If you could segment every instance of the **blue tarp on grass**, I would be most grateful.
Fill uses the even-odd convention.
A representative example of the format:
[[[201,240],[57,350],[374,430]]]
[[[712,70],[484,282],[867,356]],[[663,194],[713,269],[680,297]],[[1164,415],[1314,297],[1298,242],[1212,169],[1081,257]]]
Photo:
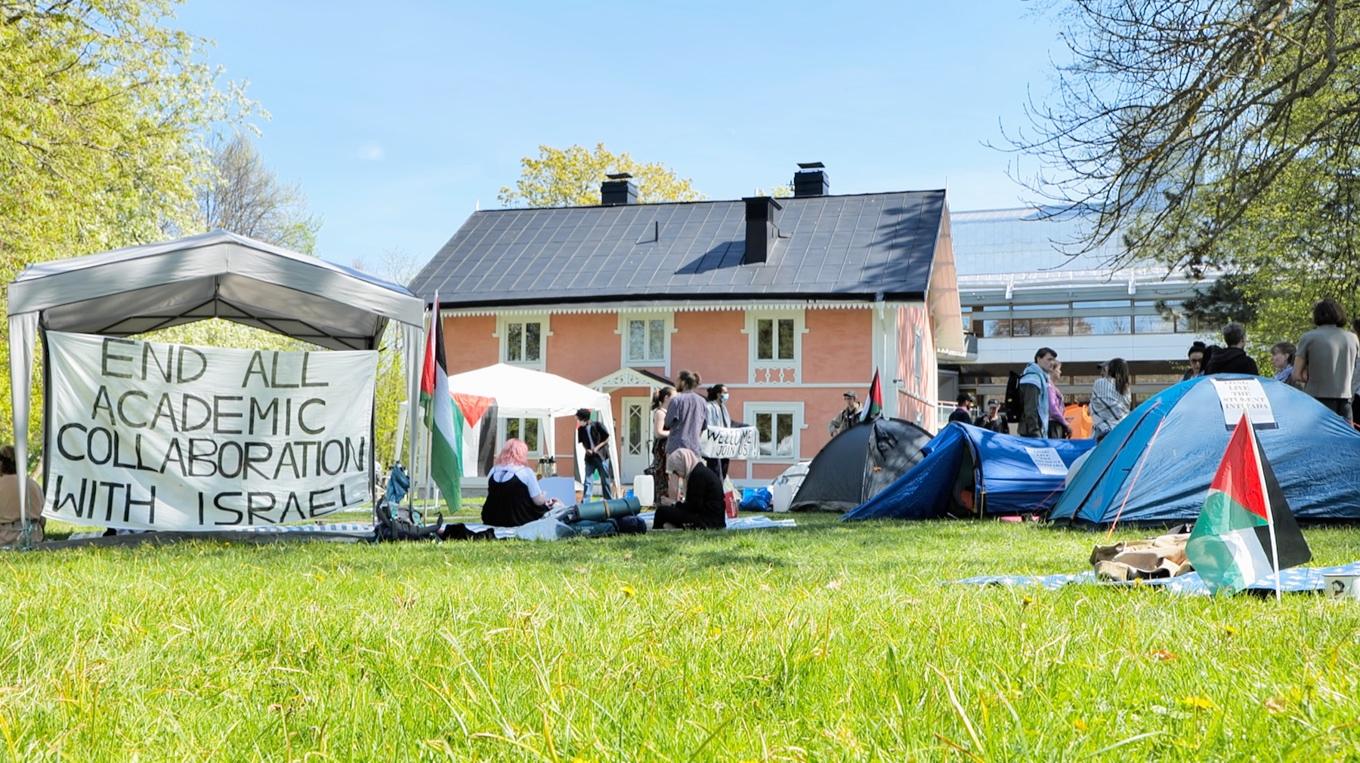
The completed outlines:
[[[847,513],[842,519],[855,520],[882,518],[925,519],[947,516],[955,502],[955,489],[963,470],[971,470],[970,487],[983,514],[998,515],[1043,512],[1052,507],[1064,485],[1067,470],[1077,458],[1094,447],[1094,440],[1044,440],[1007,435],[956,422],[950,424],[926,445],[922,461],[875,497]]]

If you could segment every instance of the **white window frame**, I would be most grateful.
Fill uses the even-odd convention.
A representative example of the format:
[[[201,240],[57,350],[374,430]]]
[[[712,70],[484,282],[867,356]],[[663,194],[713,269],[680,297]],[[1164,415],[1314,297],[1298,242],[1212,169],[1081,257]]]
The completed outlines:
[[[549,317],[547,313],[533,314],[502,316],[498,316],[496,335],[498,339],[500,362],[512,365],[539,370],[545,370],[548,347],[548,340],[551,335]],[[510,361],[508,349],[509,333],[508,326],[515,323],[525,324],[536,323],[540,324],[540,354],[538,361]]]
[[[534,465],[533,462],[544,455],[545,439],[548,434],[542,419],[532,416],[502,416],[497,419],[497,453],[502,449],[508,437],[508,422],[514,420],[520,421],[521,436],[525,428],[525,421],[536,421],[539,428],[538,443],[538,450],[531,449],[528,453],[531,469]],[[552,422],[547,422],[550,427]],[[522,435],[519,439],[523,440]]]
[[[671,336],[674,331],[674,313],[650,312],[652,313],[620,313],[617,332],[620,336],[620,350],[621,366],[626,367],[663,368],[668,377],[670,370],[671,346]],[[663,352],[661,358],[632,358],[629,352],[629,329],[631,321],[642,321],[647,322],[660,319],[663,323]]]
[[[802,382],[803,336],[807,331],[805,323],[805,310],[747,310],[744,332],[748,335],[748,383],[757,383],[757,369],[783,369],[793,367],[795,376],[791,383],[797,384]],[[764,320],[778,321],[782,319],[793,319],[793,359],[774,359],[762,360],[758,358],[759,321]],[[775,354],[778,354],[778,335],[777,322],[772,325],[774,330]]]
[[[757,414],[793,414],[793,431],[792,456],[756,456],[750,463],[783,463],[792,464],[800,462],[801,446],[801,434],[805,427],[804,402],[747,402],[743,408],[743,421],[755,428]]]

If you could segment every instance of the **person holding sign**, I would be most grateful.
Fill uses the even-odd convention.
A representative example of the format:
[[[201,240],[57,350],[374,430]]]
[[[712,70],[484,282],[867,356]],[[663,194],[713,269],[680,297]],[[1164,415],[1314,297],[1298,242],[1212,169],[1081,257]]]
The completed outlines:
[[[30,478],[18,475],[15,450],[11,445],[0,446],[0,546],[12,545],[21,539],[23,523],[20,513],[20,492],[27,491],[27,508],[26,515],[31,528],[31,540],[36,543],[44,540],[45,519],[41,515],[44,504],[44,495],[39,485]]]
[[[655,529],[722,529],[726,527],[726,520],[722,481],[714,471],[706,466],[697,453],[685,447],[671,453],[667,461],[668,471],[685,485],[683,502],[678,504],[665,504],[657,507],[653,524]]]
[[[522,525],[542,518],[548,509],[556,505],[557,501],[546,496],[543,492],[534,471],[527,465],[528,448],[525,442],[514,437],[506,441],[488,477],[486,499],[481,512],[482,523],[500,527],[513,527]]]
[[[730,397],[725,384],[709,384],[708,391],[706,409],[707,426],[713,427],[731,428],[735,426],[727,408],[727,402]],[[705,458],[706,465],[718,474],[719,478],[724,480],[727,476],[730,458]]]

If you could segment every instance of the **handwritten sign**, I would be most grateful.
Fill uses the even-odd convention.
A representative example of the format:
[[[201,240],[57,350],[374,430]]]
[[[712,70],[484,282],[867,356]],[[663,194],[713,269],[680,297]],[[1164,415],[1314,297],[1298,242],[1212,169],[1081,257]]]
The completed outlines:
[[[285,352],[204,348],[48,331],[51,375],[47,451],[50,462],[44,515],[76,523],[149,530],[209,530],[313,519],[371,501],[371,435],[376,352]]]
[[[1272,429],[1278,426],[1274,416],[1273,409],[1259,380],[1254,378],[1242,379],[1222,379],[1210,378],[1220,402],[1225,425],[1229,429],[1236,427],[1245,411],[1254,427]]]
[[[1049,447],[1026,447],[1025,449],[1033,462],[1041,474],[1055,476],[1067,476],[1068,468],[1055,448]]]
[[[730,459],[751,459],[758,455],[758,442],[756,429],[752,427],[731,428],[717,427],[709,427],[703,432],[701,444],[701,455],[707,458]]]

